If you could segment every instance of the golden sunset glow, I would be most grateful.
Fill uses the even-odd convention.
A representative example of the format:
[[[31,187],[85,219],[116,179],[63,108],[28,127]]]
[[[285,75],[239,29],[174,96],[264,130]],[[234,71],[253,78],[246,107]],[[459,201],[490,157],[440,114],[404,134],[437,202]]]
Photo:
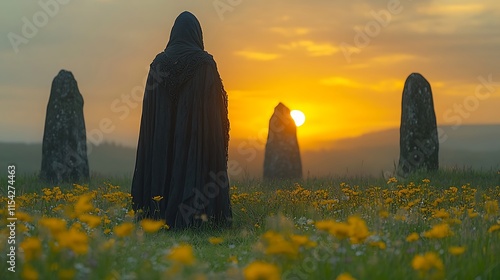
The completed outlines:
[[[403,83],[411,72],[420,72],[431,83],[438,125],[487,124],[498,123],[499,94],[489,94],[487,99],[478,99],[477,108],[464,113],[456,112],[457,106],[467,107],[477,88],[487,80],[483,94],[500,92],[497,51],[500,46],[499,31],[500,2],[490,0],[477,3],[466,1],[399,1],[399,6],[389,6],[387,1],[312,1],[223,1],[225,9],[218,8],[210,1],[167,2],[158,0],[124,4],[114,0],[92,0],[60,5],[59,12],[24,43],[19,43],[16,53],[9,40],[2,41],[0,53],[5,70],[1,74],[2,110],[10,118],[0,121],[0,128],[10,132],[2,134],[2,141],[41,142],[46,106],[52,80],[61,68],[73,71],[85,101],[84,111],[88,138],[95,142],[111,141],[135,147],[139,131],[145,82],[151,61],[167,44],[172,24],[179,13],[187,9],[195,14],[202,25],[205,49],[213,55],[229,98],[229,117],[231,124],[231,145],[236,148],[241,142],[257,140],[259,149],[264,146],[270,118],[276,105],[281,102],[292,108],[299,108],[307,117],[307,122],[298,133],[301,150],[329,149],[335,141],[399,126]],[[1,34],[16,33],[22,35],[25,16],[30,21],[40,8],[36,2],[3,1],[0,8],[7,11]],[[76,20],[83,14],[95,20],[89,21]]]
[[[292,110],[290,113],[291,116],[295,123],[297,127],[299,127],[303,125],[306,119],[306,118],[303,112],[299,110]]]

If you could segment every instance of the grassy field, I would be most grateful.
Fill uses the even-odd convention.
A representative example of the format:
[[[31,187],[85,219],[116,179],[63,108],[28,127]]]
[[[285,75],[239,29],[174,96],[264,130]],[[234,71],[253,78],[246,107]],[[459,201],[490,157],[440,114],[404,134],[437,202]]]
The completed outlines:
[[[274,182],[248,181],[231,183],[234,224],[231,229],[173,231],[154,221],[135,223],[132,217],[129,192],[130,178],[92,178],[88,184],[47,185],[39,182],[35,176],[17,177],[15,182],[16,252],[15,272],[8,271],[9,245],[7,177],[1,178],[0,239],[2,279],[500,279],[500,173],[463,170],[449,170],[431,174],[418,174],[404,180],[367,177],[353,178],[323,178],[297,182],[278,181]]]

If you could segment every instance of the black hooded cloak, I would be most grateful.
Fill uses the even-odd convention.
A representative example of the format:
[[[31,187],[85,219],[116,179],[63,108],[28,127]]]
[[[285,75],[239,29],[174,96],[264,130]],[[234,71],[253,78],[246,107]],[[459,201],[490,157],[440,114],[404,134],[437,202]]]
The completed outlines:
[[[172,228],[198,227],[202,225],[227,226],[231,224],[232,216],[229,193],[229,184],[227,172],[227,163],[229,132],[229,124],[227,106],[227,94],[224,89],[213,57],[204,50],[202,31],[200,24],[194,15],[188,12],[182,12],[177,18],[172,28],[169,41],[165,51],[157,55],[151,64],[144,95],[142,115],[135,167],[131,191],[133,206],[139,220],[145,217],[164,220]]]

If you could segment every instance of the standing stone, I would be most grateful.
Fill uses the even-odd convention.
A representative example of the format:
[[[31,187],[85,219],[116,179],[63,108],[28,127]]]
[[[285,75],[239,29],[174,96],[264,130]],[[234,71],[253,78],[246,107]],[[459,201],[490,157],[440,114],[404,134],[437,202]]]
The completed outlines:
[[[302,166],[296,131],[296,125],[290,114],[290,109],[281,103],[279,103],[275,108],[274,113],[270,119],[268,137],[265,150],[264,169],[263,179],[293,179],[302,178]]]
[[[79,91],[76,80],[71,72],[62,69],[53,80],[46,115],[42,153],[41,178],[47,181],[55,183],[66,182],[77,182],[89,179],[89,171],[87,154],[85,122],[83,112],[83,98]]]
[[[438,169],[439,165],[438,161],[439,145],[436,119],[433,102],[433,98],[430,84],[423,76],[417,73],[412,73],[405,82],[402,100],[402,110],[400,132],[400,155],[398,169],[398,174],[403,177],[417,170],[433,171]]]

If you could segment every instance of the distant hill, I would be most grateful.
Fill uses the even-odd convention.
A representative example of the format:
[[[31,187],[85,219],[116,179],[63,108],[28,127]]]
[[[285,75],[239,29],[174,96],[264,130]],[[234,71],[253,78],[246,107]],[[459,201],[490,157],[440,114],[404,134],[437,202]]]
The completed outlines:
[[[359,137],[343,139],[331,142],[328,146],[333,148],[316,151],[302,151],[303,170],[305,177],[335,175],[345,175],[349,176],[366,175],[377,175],[393,171],[399,156],[399,129],[390,129],[382,131],[366,134]],[[448,125],[440,127],[442,132],[441,139],[447,139],[440,144],[440,166],[489,170],[500,168],[500,125],[469,125],[454,129]],[[135,160],[135,148],[127,147],[110,143],[105,143],[92,149],[89,155],[89,163],[91,172],[109,176],[132,176]],[[250,141],[239,139],[232,139],[229,152],[229,170],[232,177],[248,178],[261,177],[264,154],[263,147],[253,147]],[[16,163],[18,173],[33,174],[39,172],[41,161],[41,144],[0,143],[0,167],[4,171],[7,164]]]
[[[340,175],[354,176],[361,175],[380,175],[387,172],[393,172],[399,160],[399,128],[395,128],[366,134],[358,137],[341,139],[327,144],[331,148],[314,151],[302,151],[303,171],[305,176],[317,176]],[[450,126],[440,126],[440,139],[446,140],[440,144],[440,167],[467,168],[488,170],[500,168],[500,125],[464,125],[455,129]],[[242,154],[236,147],[245,140],[233,140],[232,147],[230,151],[230,159],[236,161],[243,171],[239,173],[248,176],[262,176],[262,165],[264,154],[263,148],[255,150],[256,154],[255,159],[251,160],[250,153],[244,148]]]
[[[127,147],[111,143],[105,143],[92,148],[89,154],[89,165],[91,173],[96,173],[111,176],[132,176],[135,160],[135,148]],[[0,167],[6,170],[4,167],[8,164],[16,163],[16,168],[18,173],[31,174],[39,174],[41,163],[42,147],[41,143],[30,144],[14,143],[0,143]]]

